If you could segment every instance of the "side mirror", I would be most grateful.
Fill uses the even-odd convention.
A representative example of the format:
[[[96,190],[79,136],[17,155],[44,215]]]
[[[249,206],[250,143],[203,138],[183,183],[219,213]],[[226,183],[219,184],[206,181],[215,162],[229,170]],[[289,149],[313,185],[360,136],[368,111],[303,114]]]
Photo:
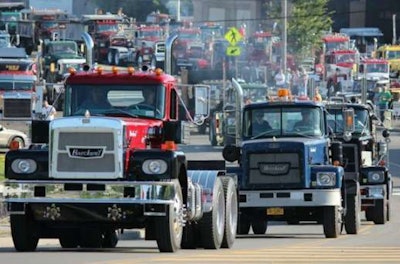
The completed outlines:
[[[355,128],[354,117],[354,109],[350,108],[351,109],[346,109],[343,111],[344,119],[344,123],[343,125],[345,134],[346,133],[350,133],[354,132]]]
[[[210,88],[209,86],[201,85],[196,85],[194,86],[195,106],[195,120],[204,119],[209,117],[210,113]]]

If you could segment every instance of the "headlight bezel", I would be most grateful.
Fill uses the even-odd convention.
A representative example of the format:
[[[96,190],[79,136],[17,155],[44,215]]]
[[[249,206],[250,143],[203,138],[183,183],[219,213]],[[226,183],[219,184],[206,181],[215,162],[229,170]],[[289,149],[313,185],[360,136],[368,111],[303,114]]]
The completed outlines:
[[[168,168],[168,162],[162,159],[148,159],[144,161],[142,165],[142,170],[145,174],[152,175],[161,175],[167,172]]]
[[[374,183],[372,184],[380,183],[384,183],[385,179],[384,171],[379,171],[373,170],[375,171],[369,171],[367,175],[367,179],[368,183]],[[375,175],[379,177],[377,179],[373,179]]]
[[[11,170],[16,174],[30,174],[34,173],[37,169],[37,163],[35,160],[31,159],[23,159],[20,158],[13,160],[11,164]]]
[[[316,185],[319,187],[332,187],[336,185],[336,172],[328,171],[324,171],[322,172],[317,172],[316,175]]]

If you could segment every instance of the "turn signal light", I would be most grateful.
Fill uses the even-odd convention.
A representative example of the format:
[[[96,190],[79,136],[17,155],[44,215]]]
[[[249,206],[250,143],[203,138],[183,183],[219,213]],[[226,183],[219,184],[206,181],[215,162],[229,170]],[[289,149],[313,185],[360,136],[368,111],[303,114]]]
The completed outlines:
[[[161,148],[164,150],[176,150],[177,148],[177,147],[174,141],[165,141],[164,145],[163,143]]]
[[[20,148],[21,146],[20,147],[20,142],[16,140],[12,140],[10,143],[9,148],[11,150],[15,150]]]

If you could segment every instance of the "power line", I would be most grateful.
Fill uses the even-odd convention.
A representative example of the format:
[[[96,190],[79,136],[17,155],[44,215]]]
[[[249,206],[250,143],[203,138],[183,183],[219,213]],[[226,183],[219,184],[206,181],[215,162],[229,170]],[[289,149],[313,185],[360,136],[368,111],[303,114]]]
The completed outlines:
[[[264,18],[256,18],[236,19],[231,19],[211,20],[207,20],[193,21],[193,23],[201,23],[212,22],[216,23],[237,22],[251,22],[268,21],[281,20],[285,18],[282,16],[274,16],[276,17]],[[357,10],[359,11],[354,11],[342,12],[338,13],[336,12],[332,14],[340,16],[342,15],[346,15],[362,13],[366,13],[366,10]],[[298,18],[302,18],[319,17],[323,15],[319,14],[306,14],[308,15],[300,16],[287,16],[287,19]]]

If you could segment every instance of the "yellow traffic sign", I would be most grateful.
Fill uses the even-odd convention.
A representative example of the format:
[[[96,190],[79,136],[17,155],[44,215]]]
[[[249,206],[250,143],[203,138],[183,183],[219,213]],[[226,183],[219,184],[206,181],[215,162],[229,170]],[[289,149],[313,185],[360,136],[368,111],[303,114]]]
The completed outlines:
[[[235,46],[237,42],[239,42],[243,37],[240,33],[235,27],[231,27],[228,32],[224,35],[225,39],[232,45],[230,46]]]
[[[231,56],[239,56],[241,53],[241,48],[238,46],[229,46],[228,48],[227,46],[226,55]]]

